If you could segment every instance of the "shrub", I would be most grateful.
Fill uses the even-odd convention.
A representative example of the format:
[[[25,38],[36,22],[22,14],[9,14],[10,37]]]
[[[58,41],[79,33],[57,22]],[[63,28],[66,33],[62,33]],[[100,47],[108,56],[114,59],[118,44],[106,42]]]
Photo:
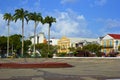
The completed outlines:
[[[64,57],[68,54],[64,52],[63,53],[59,53],[56,55],[60,57]]]

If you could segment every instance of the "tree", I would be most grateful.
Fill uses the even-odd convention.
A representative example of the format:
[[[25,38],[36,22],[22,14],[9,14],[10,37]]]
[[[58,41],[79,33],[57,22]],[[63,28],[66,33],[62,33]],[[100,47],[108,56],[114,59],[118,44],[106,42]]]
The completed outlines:
[[[21,44],[22,42],[21,41],[22,35],[16,34],[12,35],[10,37],[10,47],[12,54],[14,52],[18,55],[20,56],[21,48]]]
[[[1,53],[2,57],[5,57],[5,54],[3,53],[6,53],[7,45],[7,37],[3,36],[0,36],[0,55]]]
[[[68,48],[70,52],[66,55],[70,56],[74,56],[72,55],[76,54],[76,50],[75,47],[70,47]]]
[[[28,55],[28,51],[30,47],[30,45],[33,43],[29,40],[25,40],[24,43],[25,44],[24,49],[24,53],[25,51],[24,57],[30,57],[29,53]]]
[[[9,27],[10,23],[13,19],[13,17],[10,13],[6,13],[3,15],[3,19],[7,21],[8,31],[7,44],[7,57],[9,53],[9,34],[10,30]]]
[[[10,48],[12,53],[15,52],[16,54],[16,55],[20,56],[21,44],[22,42],[21,41],[22,35],[16,34],[12,35],[10,37]],[[24,40],[24,54],[25,56],[28,50],[30,45],[31,45],[31,41],[29,40]]]
[[[96,55],[99,55],[100,49],[101,51],[101,46],[98,44],[90,44],[83,46],[83,50],[86,51],[94,53],[96,53]]]
[[[41,56],[42,57],[46,57],[47,51],[48,53],[48,49],[46,49],[48,46],[48,44],[44,43],[39,43],[41,44],[37,44],[35,45],[37,50],[40,52]],[[47,56],[48,57],[52,57],[55,52],[56,54],[57,50],[57,46],[54,46],[50,45],[50,52],[49,50],[50,54],[48,55]]]
[[[118,51],[120,51],[120,44],[118,47]]]
[[[36,37],[35,39],[36,33],[36,28],[39,22],[42,22],[42,17],[40,13],[33,12],[35,13],[30,13],[28,17],[30,19],[28,20],[33,20],[35,24],[34,25],[34,50],[33,51],[35,56],[36,50],[35,45]]]
[[[49,24],[48,31],[48,52],[47,57],[49,53],[50,40],[50,29],[52,25],[53,22],[56,22],[56,18],[50,17],[51,16],[46,16],[44,20],[43,19],[43,24],[45,24],[45,23]]]
[[[23,56],[24,50],[24,21],[25,19],[28,23],[28,18],[27,20],[28,16],[28,11],[23,9],[23,8],[19,9],[16,9],[15,12],[14,17],[13,17],[15,21],[16,22],[19,18],[22,22],[22,47],[21,56]]]

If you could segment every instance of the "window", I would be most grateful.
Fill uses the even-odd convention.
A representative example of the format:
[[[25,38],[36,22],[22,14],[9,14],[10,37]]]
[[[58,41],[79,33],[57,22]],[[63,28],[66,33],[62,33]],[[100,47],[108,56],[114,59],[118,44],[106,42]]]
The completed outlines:
[[[115,43],[116,43],[117,46],[118,44],[118,40],[117,39]]]
[[[104,48],[104,53],[106,53],[106,50]]]
[[[49,43],[52,43],[52,40],[50,40]]]
[[[61,50],[65,50],[66,49],[64,44],[63,46],[62,44]]]
[[[106,41],[104,39],[104,47],[106,47]]]
[[[113,45],[112,40],[110,40],[110,47],[114,46]]]

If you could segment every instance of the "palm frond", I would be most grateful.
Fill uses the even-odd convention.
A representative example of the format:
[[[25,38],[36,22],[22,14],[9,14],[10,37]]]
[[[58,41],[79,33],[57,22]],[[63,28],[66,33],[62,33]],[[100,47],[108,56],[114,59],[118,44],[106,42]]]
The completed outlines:
[[[51,28],[52,23],[55,22],[56,22],[56,18],[54,18],[51,16],[46,16],[44,20],[43,19],[43,24],[48,23]]]
[[[28,17],[28,11],[23,9],[24,8],[19,8],[21,9],[17,9],[15,10],[15,14],[13,16],[13,20],[14,18],[15,22],[19,19],[21,20],[25,19],[28,23],[27,15]]]
[[[9,13],[5,13],[3,16],[3,19],[7,21],[9,26],[10,22],[11,21],[13,20],[13,16]]]

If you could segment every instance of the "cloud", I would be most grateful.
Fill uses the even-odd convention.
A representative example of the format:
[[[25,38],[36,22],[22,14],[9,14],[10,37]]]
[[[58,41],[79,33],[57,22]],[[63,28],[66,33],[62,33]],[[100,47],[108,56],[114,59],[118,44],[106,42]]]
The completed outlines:
[[[61,0],[61,4],[73,3],[77,1],[78,0]]]
[[[55,24],[54,22],[51,28],[51,38],[54,37],[59,38],[63,36],[72,37],[91,37],[92,33],[87,27],[88,24],[86,19],[84,15],[82,14],[78,14],[70,9],[67,9],[67,10],[60,12],[62,11],[55,11],[52,13],[50,14],[55,15],[52,17],[55,17],[57,21]],[[22,34],[21,25],[21,21],[19,20],[15,23],[16,22],[11,22],[10,25],[10,32],[11,36],[13,34]],[[32,21],[30,21],[29,24],[26,24],[25,22],[24,29],[25,29],[24,33],[25,37],[33,36],[34,30],[34,22]],[[0,14],[0,34],[3,35],[7,35],[7,30],[6,21],[4,21],[2,17],[3,15],[4,14]],[[44,32],[46,37],[48,36],[48,24],[42,25],[43,24],[39,24],[37,27],[37,34],[41,32]]]
[[[68,10],[62,12],[58,11],[54,12],[56,16],[57,22],[52,24],[54,25],[51,27],[51,37],[60,37],[64,36],[71,37],[90,37],[92,33],[87,28],[87,22],[84,16],[85,15],[80,14],[82,15],[79,15],[73,11],[68,9]],[[47,36],[48,29],[45,28],[47,27],[42,27],[41,29]]]
[[[113,19],[109,19],[107,20],[106,21],[106,27],[109,28],[115,28],[119,27],[120,29],[120,20]]]
[[[28,0],[25,0],[21,2],[22,5],[26,5],[28,2]]]
[[[119,34],[120,32],[119,30],[120,26],[120,20],[118,19],[103,19],[99,20],[102,25],[103,23],[101,30],[100,29],[101,33],[106,34],[111,33],[115,33]]]
[[[5,25],[5,21],[3,19],[3,14],[0,14],[0,35],[5,35],[3,34],[7,32],[6,31],[7,26]],[[6,35],[7,35],[8,34],[6,34]]]
[[[10,22],[10,35],[17,34],[22,34],[22,26],[21,28],[22,24],[20,20],[19,19],[16,23],[14,22]],[[7,22],[4,20],[3,19],[3,14],[0,14],[0,23],[1,21],[0,26],[0,35],[2,35],[7,36],[8,32]],[[24,28],[24,35],[27,37],[31,35],[33,35],[34,27],[34,23],[33,22],[29,22],[29,23],[28,25],[25,21]]]
[[[34,12],[39,12],[43,10],[41,7],[41,2],[42,4],[41,0],[35,0],[37,1],[31,0],[23,0],[25,1],[20,1],[20,2],[14,9],[14,10],[21,7],[21,8],[25,8],[24,9],[32,12],[36,11]]]
[[[97,6],[104,6],[107,2],[107,0],[95,0],[91,5],[92,7]]]

